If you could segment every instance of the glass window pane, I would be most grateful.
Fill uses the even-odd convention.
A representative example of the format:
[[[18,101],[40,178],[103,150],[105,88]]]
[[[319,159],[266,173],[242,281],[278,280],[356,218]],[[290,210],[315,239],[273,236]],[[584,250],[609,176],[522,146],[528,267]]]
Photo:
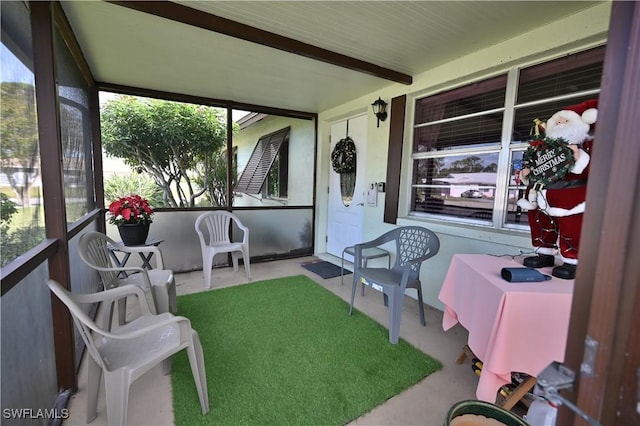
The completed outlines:
[[[55,47],[56,69],[62,147],[63,173],[67,223],[73,223],[95,207],[93,184],[91,118],[89,108],[89,88],[87,83],[59,31],[55,30]]]
[[[522,209],[516,204],[519,199],[525,196],[526,187],[522,182],[520,176],[520,172],[522,168],[522,160],[524,151],[513,151],[511,154],[509,178],[507,197],[507,209],[505,223],[511,225],[527,225],[527,211]]]
[[[523,69],[520,74],[517,103],[521,104],[536,101],[546,101],[532,106],[523,107],[516,107],[512,141],[519,142],[528,140],[534,125],[534,119],[545,121],[556,112],[569,105],[573,105],[594,98],[595,94],[581,95],[574,95],[577,93],[599,89],[604,58],[604,46]]]
[[[443,151],[462,146],[475,147],[500,144],[503,118],[503,112],[498,112],[454,121],[424,126],[416,129],[414,135],[415,147],[415,152]]]
[[[506,74],[498,77],[472,84],[436,95],[416,100],[416,109],[414,143],[414,152],[424,152],[446,150],[453,147],[466,146],[480,146],[490,144],[500,144],[501,137],[506,88]]]
[[[508,202],[507,213],[505,223],[509,225],[519,225],[528,226],[527,211],[523,209],[516,205],[517,200],[523,197],[525,192],[524,186],[516,189],[509,188],[508,192]]]
[[[0,258],[3,266],[43,241],[45,237],[44,218],[36,105],[35,81],[33,71],[33,57],[30,18],[28,9],[23,2],[0,2],[1,8],[2,29],[0,53],[0,81],[1,87],[0,110],[1,135],[0,152],[0,239],[1,249]]]
[[[465,154],[416,160],[413,186],[412,211],[455,216],[465,218],[490,220],[492,215],[496,184],[498,152],[469,155]]]
[[[266,196],[274,198],[287,198],[288,174],[288,139],[283,142],[261,189],[262,193]]]
[[[605,47],[600,47],[594,49],[523,69],[520,74],[517,102],[519,104],[557,96],[564,96],[572,93],[599,88],[601,79]]]
[[[416,108],[415,125],[422,124],[450,118],[459,117],[479,112],[500,108],[504,107],[506,86],[507,78],[505,74],[498,77],[474,83],[458,88],[432,96],[423,98],[416,101]]]
[[[567,99],[550,101],[545,103],[516,109],[514,117],[514,125],[512,138],[512,142],[516,143],[521,142],[525,142],[531,139],[534,126],[534,120],[538,119],[544,122],[555,113],[570,105],[574,105],[598,96],[596,95],[584,95]]]

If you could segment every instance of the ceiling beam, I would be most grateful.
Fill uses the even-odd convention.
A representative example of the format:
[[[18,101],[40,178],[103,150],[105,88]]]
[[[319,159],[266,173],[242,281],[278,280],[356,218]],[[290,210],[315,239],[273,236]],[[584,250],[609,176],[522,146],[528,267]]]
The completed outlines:
[[[171,2],[165,1],[109,1],[107,2],[142,12],[233,37],[302,56],[384,79],[408,85],[412,84],[412,76],[351,57],[321,48],[296,40],[234,21]]]

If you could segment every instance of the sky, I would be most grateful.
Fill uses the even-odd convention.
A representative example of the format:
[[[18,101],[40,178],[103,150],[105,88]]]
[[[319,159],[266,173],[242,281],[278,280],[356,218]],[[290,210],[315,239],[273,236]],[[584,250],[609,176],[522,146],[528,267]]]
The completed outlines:
[[[0,46],[0,82],[20,82],[32,84],[35,84],[33,73],[21,62],[17,58],[3,43]]]

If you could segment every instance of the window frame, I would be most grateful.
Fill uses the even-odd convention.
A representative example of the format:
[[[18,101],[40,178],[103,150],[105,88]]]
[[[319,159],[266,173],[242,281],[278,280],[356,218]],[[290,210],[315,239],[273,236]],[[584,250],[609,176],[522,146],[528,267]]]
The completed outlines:
[[[288,145],[292,126],[288,126],[260,137],[234,188],[234,192],[250,194],[254,195],[261,194],[266,198],[270,198],[264,194],[265,186],[274,163],[278,159],[284,145],[288,154]],[[282,179],[282,173],[288,173],[288,157],[287,159],[287,167],[280,171],[279,179]],[[259,181],[259,185],[255,184]]]
[[[522,184],[518,186],[512,184],[512,158],[514,154],[524,152],[528,146],[527,140],[518,141],[513,140],[514,126],[517,111],[529,107],[550,105],[555,102],[564,105],[580,102],[583,97],[598,97],[601,87],[552,96],[545,96],[518,104],[517,99],[521,73],[535,71],[536,66],[543,75],[545,69],[576,70],[581,62],[603,64],[605,45],[573,53],[573,54],[532,64],[519,64],[501,72],[436,92],[418,96],[413,99],[413,113],[411,118],[410,150],[407,171],[407,215],[411,217],[440,220],[450,223],[478,225],[497,230],[518,231],[529,231],[525,210],[522,222],[507,222],[509,197],[511,191],[517,190],[523,193],[526,187]],[[416,184],[418,160],[440,158],[462,155],[498,153],[498,163],[491,219],[466,217],[449,214],[416,210],[417,189],[427,187],[435,187],[434,183]],[[417,130],[431,123],[455,121],[475,116],[481,116],[497,112],[503,112],[501,139],[497,144],[471,145],[449,145],[444,149],[418,152]],[[445,99],[449,97],[446,93],[458,90],[465,92],[469,86],[483,84],[506,74],[506,88],[503,109],[489,109],[429,122],[416,123],[416,116],[420,102],[428,98],[440,97]]]
[[[265,178],[261,191],[263,198],[280,199],[284,200],[288,198],[288,163],[289,157],[288,155],[289,141],[288,137],[283,140],[277,154]],[[268,188],[271,187],[272,180],[276,180],[277,191],[272,193]],[[277,177],[273,172],[275,167],[277,167]]]

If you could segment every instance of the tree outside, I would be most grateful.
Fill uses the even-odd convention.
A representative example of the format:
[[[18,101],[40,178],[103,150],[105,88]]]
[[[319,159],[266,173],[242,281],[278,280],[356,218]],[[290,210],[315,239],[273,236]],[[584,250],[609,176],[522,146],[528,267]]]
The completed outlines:
[[[160,205],[166,207],[194,207],[207,201],[213,206],[222,206],[227,204],[226,159],[226,109],[122,95],[107,101],[101,110],[102,141],[105,152],[109,156],[123,159],[126,164],[139,173],[150,177],[162,191],[162,201]]]
[[[195,182],[207,189],[204,195],[204,201],[207,206],[227,206],[229,202],[227,195],[227,153],[225,149],[215,154],[211,159],[207,159],[198,166],[198,176]],[[237,181],[237,162],[235,154],[232,158],[232,168],[231,185],[233,186]]]
[[[0,266],[4,266],[41,242],[45,239],[43,204],[32,200],[42,200],[41,189],[37,184],[40,179],[40,166],[39,141],[35,100],[35,88],[32,83],[20,82],[1,82],[0,87],[0,170],[4,183],[0,191]]]
[[[3,173],[6,177],[13,192],[14,197],[19,205],[26,207],[31,205],[31,189],[40,174],[37,119],[35,101],[35,88],[32,84],[16,82],[1,82],[1,98],[2,104],[0,110],[1,114],[0,123],[0,165]]]
[[[149,176],[137,173],[133,173],[126,175],[114,175],[104,180],[104,185],[105,205],[107,206],[113,201],[132,194],[137,194],[146,199],[153,208],[163,207],[163,191]]]

